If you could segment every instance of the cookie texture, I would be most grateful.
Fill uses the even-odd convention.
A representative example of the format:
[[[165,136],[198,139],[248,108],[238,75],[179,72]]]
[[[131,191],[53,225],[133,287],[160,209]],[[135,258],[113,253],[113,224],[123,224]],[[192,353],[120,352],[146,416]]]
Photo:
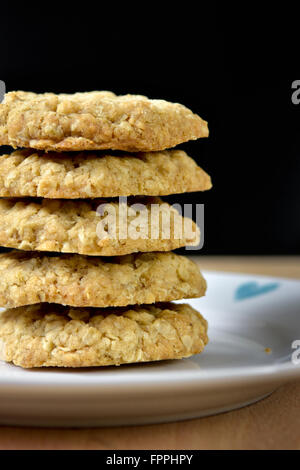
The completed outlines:
[[[187,245],[198,245],[200,238],[200,233],[195,223],[189,219],[185,219],[171,206],[160,199],[161,198],[134,198],[123,203],[117,199],[108,201],[96,199],[92,200],[50,200],[46,199],[36,200],[0,199],[0,245],[27,251],[46,251],[70,253],[98,256],[114,256],[140,252],[169,251]]]
[[[67,367],[81,367],[104,366],[182,358],[201,352],[208,341],[206,320],[188,304],[161,304],[109,309],[70,308],[52,304],[41,304],[7,310],[0,314],[0,359],[25,368],[50,366]]]
[[[49,153],[37,152],[30,149],[16,151],[9,155],[1,155],[0,160],[0,197],[24,197],[22,196],[53,198],[66,198],[70,199],[143,195],[155,196],[197,191],[204,191],[211,188],[211,180],[208,174],[203,170],[183,151],[175,150],[160,152],[114,155],[101,152],[95,153]]]
[[[51,93],[39,94],[29,92],[17,91],[7,93],[3,102],[0,106],[0,145],[10,145],[14,147],[20,147],[59,151],[73,151],[103,149],[114,149],[130,151],[157,151],[173,147],[183,142],[209,136],[206,122],[182,105],[161,100],[151,100],[144,96],[134,95],[117,96],[111,92],[100,91],[81,93],[71,95],[63,94],[56,95]]]
[[[122,306],[138,304],[149,304],[186,298],[199,297],[205,294],[206,288],[206,282],[195,263],[185,257],[177,255],[172,252],[162,253],[141,253],[109,258],[94,257],[79,255],[67,255],[63,254],[59,256],[43,255],[38,253],[13,251],[0,255],[0,306],[8,308],[46,302],[80,307],[84,306],[97,307]]]

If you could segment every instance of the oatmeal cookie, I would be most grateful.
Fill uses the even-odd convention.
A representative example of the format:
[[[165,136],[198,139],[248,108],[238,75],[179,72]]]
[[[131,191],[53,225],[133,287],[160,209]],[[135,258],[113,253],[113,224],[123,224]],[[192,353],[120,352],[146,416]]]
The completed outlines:
[[[0,245],[27,251],[47,251],[79,254],[97,256],[116,256],[139,252],[168,251],[187,245],[198,245],[200,238],[200,233],[196,224],[189,219],[181,216],[177,210],[159,198],[132,198],[123,203],[118,200],[64,200],[0,199]]]
[[[143,195],[156,196],[209,190],[212,186],[210,176],[195,163],[184,151],[175,150],[160,152],[116,155],[99,153],[50,153],[36,152],[32,150],[18,150],[9,155],[0,155],[0,197],[37,197],[70,199]]]
[[[141,253],[109,258],[64,254],[60,256],[33,252],[14,251],[0,255],[0,269],[1,273],[0,288],[0,306],[8,308],[46,302],[81,307],[85,306],[96,307],[124,306],[138,304],[149,304],[187,298],[199,297],[204,295],[206,290],[206,282],[195,263],[186,257],[178,255],[172,252],[160,253]]]
[[[206,320],[188,304],[161,304],[104,309],[73,308],[52,304],[42,304],[6,310],[0,314],[0,359],[25,368],[52,366],[65,367],[81,367],[104,366],[182,358],[201,352],[208,341]]]
[[[10,145],[15,148],[20,147],[59,151],[74,151],[104,149],[113,149],[129,151],[156,151],[174,147],[180,143],[208,136],[208,128],[206,122],[184,106],[177,103],[172,103],[162,100],[151,100],[144,96],[134,95],[117,96],[113,93],[100,91],[81,93],[76,93],[72,95],[62,94],[56,95],[52,93],[38,94],[21,91],[7,93],[3,102],[0,106],[0,145]]]

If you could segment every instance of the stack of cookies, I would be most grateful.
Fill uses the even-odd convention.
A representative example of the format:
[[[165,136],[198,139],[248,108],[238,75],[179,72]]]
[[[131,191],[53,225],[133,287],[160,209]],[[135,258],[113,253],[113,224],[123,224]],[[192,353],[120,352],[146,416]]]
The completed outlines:
[[[0,144],[22,149],[0,156],[0,246],[13,249],[0,255],[0,306],[7,308],[0,315],[0,358],[25,368],[47,366],[70,367],[99,366],[182,358],[201,352],[207,342],[207,321],[187,304],[173,304],[172,300],[204,296],[207,285],[196,265],[186,257],[175,254],[171,250],[198,242],[199,232],[192,222],[192,234],[179,229],[188,221],[177,211],[159,198],[163,195],[206,190],[211,187],[210,177],[183,151],[167,149],[189,140],[208,136],[207,123],[182,105],[130,95],[120,97],[108,92],[79,93],[72,95],[37,94],[26,92],[10,92],[0,106]],[[158,218],[152,219],[152,207],[158,208]],[[163,224],[164,217],[170,221],[168,234]],[[129,237],[128,226],[133,230]]]

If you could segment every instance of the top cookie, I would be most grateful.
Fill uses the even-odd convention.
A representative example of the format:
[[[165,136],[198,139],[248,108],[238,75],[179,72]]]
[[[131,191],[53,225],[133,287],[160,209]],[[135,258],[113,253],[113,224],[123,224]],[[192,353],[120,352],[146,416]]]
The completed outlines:
[[[134,95],[117,96],[112,92],[98,91],[69,95],[65,94],[56,95],[51,93],[37,94],[29,92],[17,91],[6,94],[4,102],[0,106],[0,145],[10,145],[14,147],[20,147],[59,151],[74,151],[104,149],[112,149],[130,151],[157,151],[172,147],[184,142],[208,136],[208,130],[207,123],[184,106],[177,103],[172,103],[162,100],[151,100],[144,96]]]

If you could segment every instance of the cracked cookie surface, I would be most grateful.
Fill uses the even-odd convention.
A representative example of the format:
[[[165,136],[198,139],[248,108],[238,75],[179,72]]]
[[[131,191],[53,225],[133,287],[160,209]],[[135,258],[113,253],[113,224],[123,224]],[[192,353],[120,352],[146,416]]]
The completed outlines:
[[[50,200],[46,199],[36,200],[0,199],[0,245],[27,251],[43,251],[73,253],[96,256],[115,256],[139,252],[170,251],[186,245],[198,245],[200,237],[199,230],[194,222],[190,219],[184,218],[173,208],[159,198],[148,198],[132,198],[122,204],[117,200],[106,201],[97,199],[93,200]]]
[[[37,152],[29,150],[18,150],[9,155],[0,155],[0,197],[25,197],[66,198],[70,199],[143,195],[155,196],[206,190],[211,188],[211,180],[208,174],[197,165],[195,161],[184,152],[179,150],[173,150],[161,152],[116,155],[104,153],[49,153]]]
[[[62,94],[56,95],[52,93],[38,94],[22,91],[8,92],[3,102],[0,106],[0,145],[10,145],[15,148],[20,147],[59,151],[74,151],[104,149],[113,149],[131,151],[156,151],[174,147],[180,143],[208,136],[207,122],[182,105],[161,100],[151,100],[144,96],[134,95],[117,96],[111,92],[100,91],[81,93],[76,93],[72,95]]]
[[[67,367],[81,367],[104,366],[182,358],[201,352],[208,341],[206,320],[188,304],[160,304],[104,309],[71,308],[52,304],[42,304],[6,310],[0,314],[0,359],[25,368],[50,366]]]
[[[206,282],[195,263],[186,257],[177,255],[173,252],[159,253],[141,253],[109,258],[65,254],[52,256],[33,252],[14,251],[0,255],[0,306],[8,308],[46,302],[80,307],[84,306],[97,307],[122,306],[138,304],[149,304],[187,298],[199,297],[205,294],[206,288]]]

